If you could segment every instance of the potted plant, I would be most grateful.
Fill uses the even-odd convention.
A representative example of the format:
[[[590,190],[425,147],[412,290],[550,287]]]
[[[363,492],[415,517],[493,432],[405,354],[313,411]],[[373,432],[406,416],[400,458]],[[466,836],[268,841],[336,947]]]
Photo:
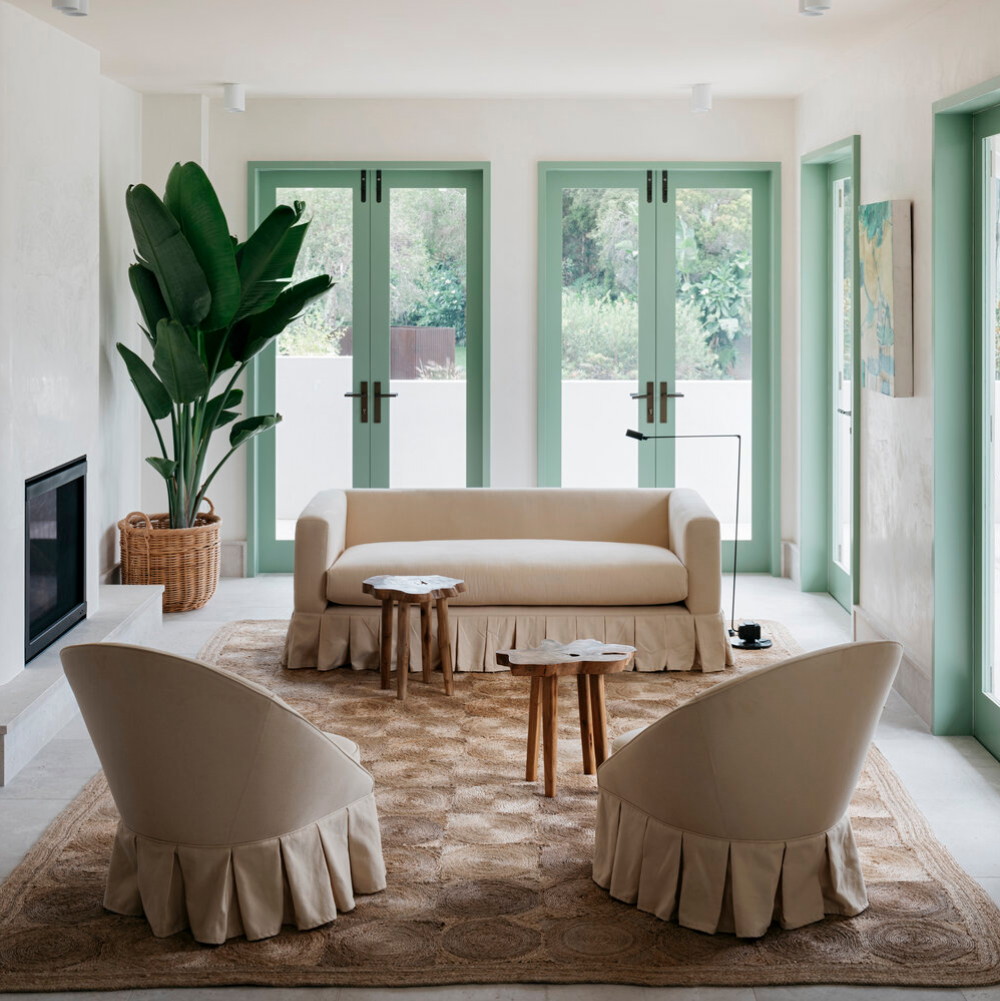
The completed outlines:
[[[120,522],[123,583],[161,583],[165,587],[163,611],[187,610],[203,606],[215,591],[219,566],[218,515],[198,512],[213,480],[236,449],[281,421],[280,414],[241,415],[243,391],[235,386],[251,360],[285,329],[310,302],[328,292],[334,282],[325,273],[293,284],[291,280],[308,225],[302,221],[304,203],[277,206],[244,243],[232,236],[214,188],[200,165],[190,162],[172,167],[162,200],[145,184],[128,187],[126,205],[136,245],[137,261],[129,267],[129,280],[143,319],[142,329],[152,349],[152,366],[122,343],[116,345],[156,433],[161,453],[146,460],[165,480],[169,512],[150,516],[135,511]],[[228,448],[219,462],[206,471],[209,444],[215,432],[228,426]]]

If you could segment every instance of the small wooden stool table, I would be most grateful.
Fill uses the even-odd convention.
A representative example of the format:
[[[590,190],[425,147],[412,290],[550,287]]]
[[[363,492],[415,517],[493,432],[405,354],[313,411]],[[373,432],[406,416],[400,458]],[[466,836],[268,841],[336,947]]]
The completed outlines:
[[[526,781],[536,781],[540,735],[544,744],[544,788],[546,797],[554,797],[556,793],[557,735],[558,725],[558,681],[560,676],[575,675],[577,679],[584,774],[593,774],[607,756],[605,689],[605,674],[622,672],[632,664],[636,649],[631,646],[608,644],[592,639],[582,639],[565,645],[545,639],[538,648],[501,651],[496,652],[496,664],[510,668],[511,675],[531,677],[527,748]]]
[[[430,614],[431,602],[436,601],[438,628],[438,644],[446,695],[453,695],[453,672],[448,613],[448,599],[467,590],[463,580],[438,575],[418,576],[381,575],[365,579],[362,590],[382,603],[380,654],[381,689],[390,689],[393,622],[393,607],[398,603],[397,655],[396,659],[397,681],[397,699],[405,700],[409,667],[409,609],[412,604],[420,604],[422,665],[423,681],[429,684],[431,680],[431,633]]]

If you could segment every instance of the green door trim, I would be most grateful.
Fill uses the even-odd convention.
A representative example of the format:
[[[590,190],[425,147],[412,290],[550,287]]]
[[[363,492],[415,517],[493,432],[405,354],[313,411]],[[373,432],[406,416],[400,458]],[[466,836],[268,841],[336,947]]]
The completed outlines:
[[[248,165],[247,210],[251,231],[261,219],[266,199],[273,203],[273,190],[292,175],[297,184],[321,181],[335,171],[355,190],[355,205],[360,204],[360,171],[408,172],[420,186],[432,185],[435,180],[447,180],[453,185],[467,187],[468,325],[471,334],[478,328],[479,338],[471,338],[467,359],[467,474],[470,485],[490,485],[490,163],[480,161],[444,162],[404,161],[249,161]],[[275,441],[273,435],[254,438],[247,447],[247,574],[292,570],[292,543],[284,540],[264,540],[261,527],[275,515],[274,488],[261,490],[261,484],[273,484],[275,472]],[[249,365],[246,379],[248,406],[253,412],[274,410],[276,346],[271,346]],[[371,222],[362,225],[355,214],[353,268],[362,285],[370,285],[372,261]],[[354,448],[355,476],[359,482],[370,482],[370,472],[358,467],[369,450],[357,439]],[[356,308],[369,309],[371,296],[361,296]],[[369,326],[370,316],[355,317],[359,329]],[[355,423],[355,437],[371,431]],[[369,202],[374,198],[374,183],[368,183]]]
[[[993,304],[989,303],[991,236],[985,225],[987,207],[982,197],[992,175],[992,159],[983,143],[986,138],[1000,134],[1000,105],[975,113],[972,123],[973,162],[976,175],[974,217],[974,237],[977,254],[974,331],[977,345],[973,355],[978,384],[974,397],[976,496],[977,500],[976,539],[973,549],[975,563],[976,613],[973,701],[973,733],[996,757],[1000,758],[1000,706],[992,696],[986,694],[985,676],[989,668],[996,670],[996,650],[990,665],[992,616],[988,607],[991,597],[995,603],[997,595],[993,595],[991,547],[993,537],[991,493],[992,483],[982,474],[993,466],[990,414],[987,404],[993,392],[996,368],[995,349],[995,333],[987,337],[986,317],[990,315]],[[995,319],[988,327],[994,331]]]
[[[932,341],[934,422],[933,429],[933,609],[932,730],[937,735],[964,735],[973,733],[981,638],[980,561],[975,552],[980,532],[978,508],[981,433],[977,408],[969,404],[980,396],[975,364],[979,351],[976,252],[977,243],[976,194],[979,178],[974,138],[975,114],[1000,103],[1000,77],[937,102],[933,106],[932,234]]]
[[[769,251],[769,267],[759,279],[763,292],[754,284],[755,301],[763,302],[763,328],[759,333],[755,324],[754,340],[764,344],[764,351],[755,350],[753,378],[759,380],[770,406],[765,414],[754,408],[754,430],[758,446],[754,465],[768,473],[753,476],[754,536],[764,538],[759,547],[740,542],[741,570],[780,574],[780,439],[781,417],[780,405],[781,229],[781,164],[772,162],[608,161],[559,161],[538,163],[538,407],[537,430],[538,485],[559,485],[561,463],[559,433],[561,418],[560,380],[561,356],[559,338],[546,332],[560,330],[559,302],[547,292],[550,276],[561,272],[561,249],[554,237],[552,217],[560,203],[556,196],[561,180],[571,173],[600,185],[609,177],[618,177],[618,187],[629,171],[668,171],[670,186],[684,186],[677,175],[685,174],[694,186],[711,184],[713,174],[715,182],[747,184],[747,174],[760,175],[753,186],[756,196],[767,194],[766,225],[755,228],[754,254]],[[731,559],[731,543],[724,544],[724,565]],[[659,197],[654,197],[652,208],[662,211]],[[647,203],[640,198],[640,212]]]
[[[854,261],[858,263],[858,206],[860,202],[860,135],[854,135],[801,156],[800,259],[800,493],[799,510],[800,584],[802,591],[833,592],[837,582],[832,581],[830,532],[831,500],[830,450],[832,437],[830,386],[832,381],[830,272],[831,264],[831,180],[851,176],[854,195]],[[860,510],[860,447],[861,435],[860,374],[860,299],[855,293],[852,304],[853,368],[852,515],[852,545],[849,605],[859,602]]]

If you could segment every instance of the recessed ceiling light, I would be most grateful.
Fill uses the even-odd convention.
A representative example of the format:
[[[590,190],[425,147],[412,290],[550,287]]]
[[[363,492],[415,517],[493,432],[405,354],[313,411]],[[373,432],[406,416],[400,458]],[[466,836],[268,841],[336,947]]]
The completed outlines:
[[[52,8],[58,10],[62,13],[69,16],[86,16],[89,12],[89,0],[52,0]]]

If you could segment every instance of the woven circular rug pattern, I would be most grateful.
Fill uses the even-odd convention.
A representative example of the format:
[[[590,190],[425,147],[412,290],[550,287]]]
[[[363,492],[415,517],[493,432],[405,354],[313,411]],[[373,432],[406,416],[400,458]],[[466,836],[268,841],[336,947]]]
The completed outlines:
[[[279,665],[286,623],[273,620],[228,623],[206,646],[202,658],[269,687],[321,727],[358,741],[364,764],[374,773],[388,873],[387,891],[359,899],[356,910],[321,928],[302,933],[287,929],[274,939],[253,943],[237,938],[220,947],[201,947],[186,933],[155,939],[143,919],[112,915],[101,908],[103,884],[117,814],[101,774],[62,813],[0,889],[0,991],[50,991],[239,985],[294,986],[383,986],[536,982],[754,986],[805,983],[949,986],[1000,982],[1000,912],[934,837],[883,756],[873,748],[851,806],[854,829],[863,860],[871,907],[853,919],[832,918],[791,932],[775,928],[758,941],[706,935],[662,921],[611,898],[590,879],[597,781],[581,772],[575,684],[561,685],[558,798],[543,798],[540,784],[523,781],[529,683],[505,674],[456,674],[456,695],[445,698],[439,672],[432,687],[413,681],[405,704],[380,688],[376,672],[283,670]],[[607,679],[609,736],[643,725],[735,672],[626,674]],[[776,645],[768,652],[737,654],[737,672],[751,670],[798,652],[781,626],[767,625]]]

